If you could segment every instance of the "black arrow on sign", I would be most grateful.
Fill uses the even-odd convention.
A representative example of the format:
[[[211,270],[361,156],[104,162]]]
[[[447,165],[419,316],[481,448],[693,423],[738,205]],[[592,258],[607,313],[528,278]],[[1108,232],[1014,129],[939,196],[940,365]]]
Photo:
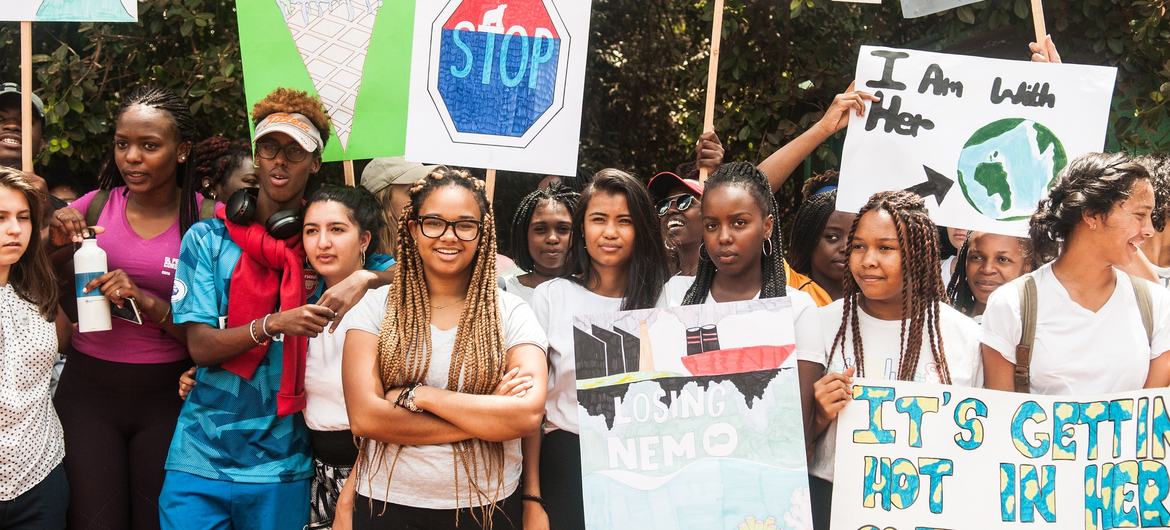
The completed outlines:
[[[924,198],[934,195],[937,203],[941,205],[945,197],[954,184],[953,180],[934,170],[924,165],[923,167],[926,173],[927,181],[905,188],[905,191],[913,192]]]

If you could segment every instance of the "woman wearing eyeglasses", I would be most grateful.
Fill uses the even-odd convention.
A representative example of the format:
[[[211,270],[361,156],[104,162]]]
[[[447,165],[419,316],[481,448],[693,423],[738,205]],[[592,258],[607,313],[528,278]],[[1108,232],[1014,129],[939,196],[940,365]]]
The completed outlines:
[[[353,529],[520,529],[521,437],[537,431],[543,415],[547,375],[545,335],[531,310],[519,297],[498,289],[495,271],[495,220],[482,183],[463,171],[439,167],[412,187],[399,229],[397,274],[391,285],[369,292],[352,311],[343,354],[343,386],[351,431],[363,440],[351,481],[357,481]]]

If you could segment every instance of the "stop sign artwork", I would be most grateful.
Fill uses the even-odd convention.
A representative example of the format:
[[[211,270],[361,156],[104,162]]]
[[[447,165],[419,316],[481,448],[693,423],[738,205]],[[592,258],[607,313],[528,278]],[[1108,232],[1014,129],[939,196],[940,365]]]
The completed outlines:
[[[415,41],[411,85],[411,112],[408,126],[407,157],[413,160],[522,171],[571,174],[575,172],[584,66],[585,41],[588,33],[589,2],[578,0],[451,0],[416,3]]]

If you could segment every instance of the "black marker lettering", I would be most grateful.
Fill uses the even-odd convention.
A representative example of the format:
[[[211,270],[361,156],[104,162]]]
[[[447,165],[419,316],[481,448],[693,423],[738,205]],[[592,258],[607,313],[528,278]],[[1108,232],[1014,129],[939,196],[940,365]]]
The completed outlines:
[[[963,92],[963,83],[958,81],[953,82],[948,79],[939,65],[935,64],[931,64],[927,69],[922,79],[918,88],[918,92],[922,94],[926,93],[927,89],[932,89],[933,95],[945,96],[950,93],[954,93],[956,97],[962,98]]]
[[[994,82],[990,96],[992,104],[999,104],[1006,100],[1010,100],[1011,104],[1029,107],[1041,107],[1046,106],[1053,109],[1057,97],[1049,92],[1050,87],[1049,83],[1029,85],[1025,82],[1021,82],[1015,92],[1009,89],[1002,89],[1002,78],[997,77]]]
[[[872,103],[867,120],[865,130],[869,131],[875,129],[880,121],[884,121],[883,130],[888,133],[892,132],[902,135],[917,136],[919,129],[930,130],[934,128],[934,124],[931,120],[923,118],[922,114],[912,114],[908,112],[900,112],[901,98],[897,95],[891,96],[889,108],[881,106],[885,99],[881,90],[874,94],[881,100]]]
[[[884,58],[885,60],[881,79],[876,81],[867,81],[866,86],[871,88],[882,89],[905,90],[907,86],[903,83],[894,81],[892,76],[895,60],[909,57],[909,53],[883,50],[876,50],[871,52],[871,55]]]

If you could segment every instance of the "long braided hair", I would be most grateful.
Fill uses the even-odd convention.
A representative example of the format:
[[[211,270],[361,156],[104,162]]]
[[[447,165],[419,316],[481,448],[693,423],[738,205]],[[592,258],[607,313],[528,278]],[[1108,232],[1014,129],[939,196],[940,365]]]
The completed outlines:
[[[195,122],[189,107],[185,101],[169,90],[154,86],[144,85],[136,88],[123,99],[115,114],[115,123],[131,107],[142,106],[156,109],[165,112],[172,118],[178,144],[193,142],[197,135]],[[99,189],[109,190],[125,183],[112,152],[99,177]],[[193,223],[198,221],[198,211],[194,195],[181,194],[180,207],[180,229],[183,234]],[[186,161],[178,163],[175,172],[176,188],[182,188],[193,159],[198,154],[193,147]]]
[[[407,221],[416,219],[421,205],[432,192],[446,186],[462,187],[473,193],[483,215],[478,247],[470,272],[470,280],[464,308],[460,317],[448,375],[447,390],[483,395],[491,394],[503,374],[505,359],[496,277],[496,236],[493,210],[486,196],[484,182],[475,179],[465,171],[440,167],[410,188],[411,203],[403,210],[403,221],[398,226],[397,273],[390,287],[378,342],[377,367],[384,388],[397,388],[425,381],[432,359],[432,346],[430,330],[431,308],[425,273],[417,245]],[[454,452],[453,470],[456,484],[455,497],[467,499],[469,506],[480,506],[479,517],[489,526],[496,507],[493,500],[500,498],[504,485],[504,451],[502,443],[473,439],[451,444]],[[377,442],[373,451],[373,468],[385,460],[388,444]],[[363,444],[356,473],[367,473],[367,446]],[[392,456],[387,479],[388,484],[401,451],[400,445]],[[488,484],[478,484],[478,472],[483,469]],[[460,477],[466,477],[467,491],[460,490]]]
[[[889,214],[895,222],[902,266],[900,352],[898,380],[911,381],[918,367],[925,329],[932,357],[938,368],[939,382],[950,385],[951,379],[941,336],[940,319],[941,306],[946,299],[941,279],[937,227],[929,217],[923,198],[907,190],[875,193],[860,210],[850,229],[848,241],[853,241],[862,218],[869,212],[881,210]],[[854,276],[859,270],[844,275],[842,321],[830,349],[830,357],[840,345],[843,362],[848,363],[845,354],[846,332],[850,334],[857,376],[864,377],[864,351],[858,315],[861,292]]]
[[[185,184],[193,192],[198,192],[208,199],[226,201],[228,197],[215,197],[212,189],[224,182],[233,169],[252,156],[251,143],[247,139],[231,140],[219,135],[208,138],[198,143],[192,154],[190,171],[188,173]]]
[[[519,268],[526,272],[533,272],[536,266],[529,249],[527,236],[532,217],[540,204],[544,202],[558,203],[565,207],[571,217],[576,211],[580,194],[566,186],[562,184],[557,183],[545,188],[539,188],[525,196],[520,202],[512,219],[511,234],[511,256]]]
[[[837,193],[835,188],[838,182],[837,172],[830,170],[807,180],[802,189],[804,200],[797,212],[793,221],[787,256],[788,261],[793,270],[805,275],[812,275],[812,257],[829,219],[835,210]],[[820,191],[829,187],[833,188],[826,191]]]
[[[779,218],[778,206],[770,189],[766,176],[752,164],[747,162],[732,162],[721,165],[705,184],[705,194],[721,186],[738,186],[748,191],[756,200],[762,213],[772,216],[775,223]],[[783,243],[779,227],[775,225],[767,240],[773,250],[770,254],[761,253],[762,283],[760,293],[760,298],[786,297],[787,281],[784,265]],[[695,279],[683,298],[683,305],[692,305],[705,303],[718,270],[707,252],[700,252],[700,260]]]

